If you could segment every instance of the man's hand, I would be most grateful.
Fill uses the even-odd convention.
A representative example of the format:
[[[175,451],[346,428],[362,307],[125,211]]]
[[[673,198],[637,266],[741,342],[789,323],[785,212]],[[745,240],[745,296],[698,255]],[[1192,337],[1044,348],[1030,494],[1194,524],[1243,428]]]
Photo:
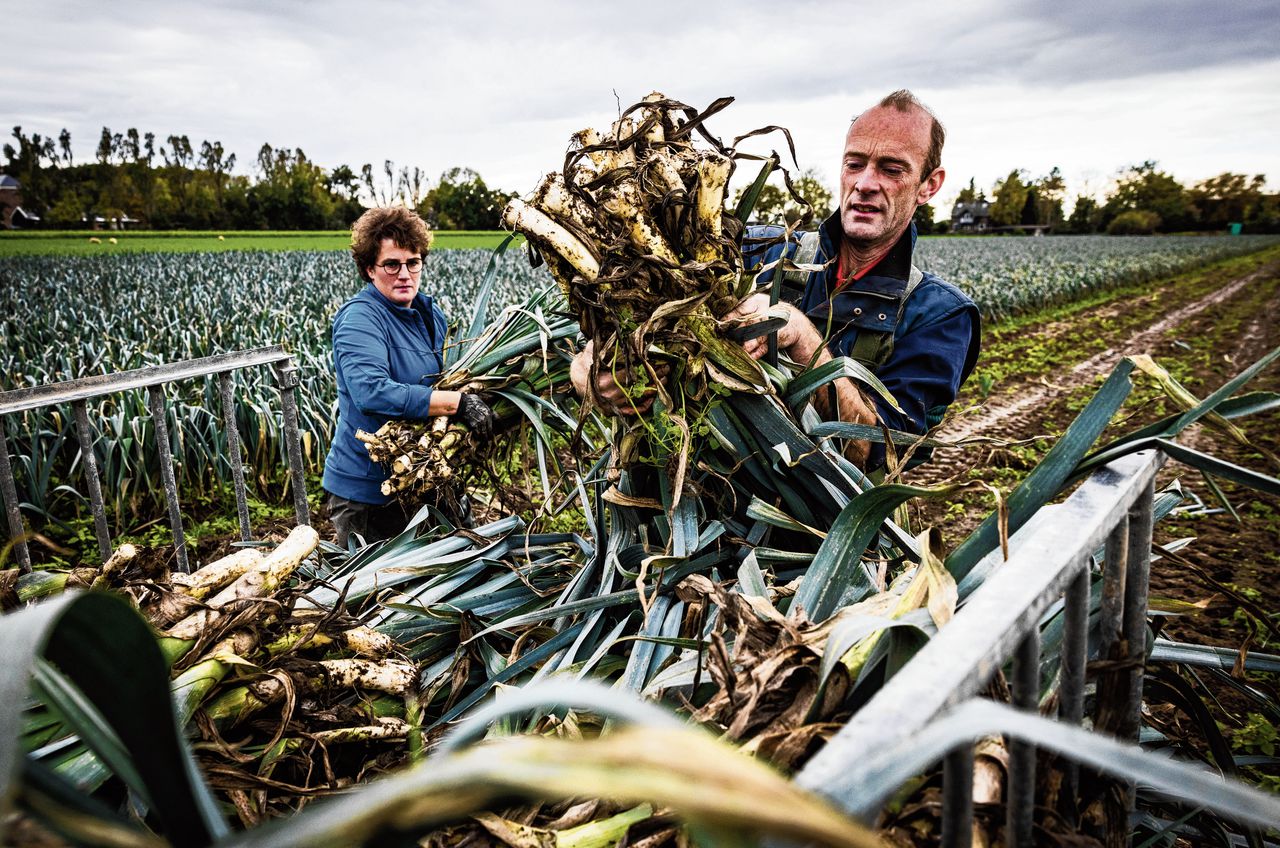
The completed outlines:
[[[768,294],[758,293],[749,296],[724,319],[740,319],[745,324],[755,323],[766,319],[770,310],[785,310],[788,323],[777,332],[778,350],[803,367],[817,367],[833,359],[821,334],[805,314],[790,304],[770,305]],[[839,378],[834,383],[836,391],[836,410],[830,408],[828,391],[818,391],[813,399],[819,413],[825,419],[835,418],[852,423],[873,424],[878,420],[874,408],[851,379]],[[861,468],[865,465],[870,447],[870,442],[855,440],[848,443],[846,456]],[[768,351],[768,335],[744,341],[744,350],[755,359],[761,358]]]
[[[787,315],[787,324],[777,331],[778,351],[785,352],[794,361],[807,364],[822,345],[822,337],[806,315],[790,304],[782,303],[771,305],[767,293],[757,293],[747,297],[735,309],[725,316],[725,321],[738,320],[743,324],[749,324],[769,319],[771,310],[775,313],[782,311]],[[756,360],[768,353],[768,335],[746,340],[743,345],[745,351]]]
[[[657,389],[650,385],[640,393],[631,388],[633,382],[631,372],[626,369],[617,369],[616,376],[613,370],[602,364],[598,370],[593,396],[597,403],[607,412],[629,415],[641,414],[651,408]],[[570,375],[571,382],[578,395],[585,398],[591,389],[590,373],[595,354],[593,341],[589,343],[575,356],[571,364]],[[665,378],[669,372],[669,365],[663,361],[652,365],[654,372],[659,379]]]
[[[476,393],[463,393],[458,404],[457,417],[459,422],[465,425],[476,439],[486,441],[492,438],[496,421],[496,417],[492,410]]]

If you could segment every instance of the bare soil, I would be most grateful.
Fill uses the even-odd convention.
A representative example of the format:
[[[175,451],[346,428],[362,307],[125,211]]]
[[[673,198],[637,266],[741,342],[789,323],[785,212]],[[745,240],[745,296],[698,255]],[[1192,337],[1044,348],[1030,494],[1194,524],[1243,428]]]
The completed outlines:
[[[1147,328],[1117,342],[1103,351],[1071,366],[1066,375],[1053,384],[1043,380],[1023,387],[1022,391],[979,405],[967,415],[949,421],[940,434],[944,439],[956,441],[990,433],[994,430],[1008,430],[1010,421],[1019,422],[1021,418],[1052,401],[1063,388],[1076,384],[1086,384],[1100,376],[1105,377],[1125,355],[1153,354],[1165,338],[1193,320],[1207,313],[1212,314],[1241,293],[1245,287],[1258,284],[1269,272],[1274,276],[1275,268],[1270,266],[1229,282],[1220,288],[1181,306],[1157,319]],[[1066,320],[1051,321],[1040,331],[1052,336],[1069,337],[1089,331],[1099,315],[1114,317],[1141,309],[1143,302],[1109,304],[1098,308],[1093,314],[1080,316],[1085,326]]]
[[[989,375],[987,398],[979,379],[971,379],[938,435],[946,441],[991,435],[1020,445],[940,450],[933,462],[909,474],[909,483],[934,484],[949,480],[983,480],[1007,492],[1030,470],[1123,356],[1147,353],[1201,398],[1280,344],[1280,251],[1273,250],[1140,288],[1122,290],[1099,302],[1068,308],[1048,317],[989,327],[977,376]],[[1178,477],[1186,491],[1204,502],[1203,514],[1179,512],[1156,526],[1157,545],[1193,536],[1195,541],[1178,552],[1186,562],[1165,558],[1152,563],[1152,599],[1169,598],[1203,605],[1202,611],[1164,619],[1164,634],[1174,639],[1237,649],[1244,646],[1276,652],[1275,627],[1280,589],[1280,498],[1224,482],[1221,487],[1241,520],[1224,511],[1198,470],[1170,461],[1157,482],[1158,489]],[[992,497],[974,492],[957,505],[933,501],[918,507],[917,520],[943,528],[949,545],[962,540],[993,507]],[[1104,440],[1177,410],[1147,378],[1135,371],[1133,393]],[[1272,476],[1280,472],[1261,455],[1206,427],[1197,427],[1178,438],[1182,444]],[[1280,413],[1273,412],[1237,420],[1255,445],[1280,452]],[[1280,391],[1280,367],[1272,366],[1257,376],[1245,390]]]

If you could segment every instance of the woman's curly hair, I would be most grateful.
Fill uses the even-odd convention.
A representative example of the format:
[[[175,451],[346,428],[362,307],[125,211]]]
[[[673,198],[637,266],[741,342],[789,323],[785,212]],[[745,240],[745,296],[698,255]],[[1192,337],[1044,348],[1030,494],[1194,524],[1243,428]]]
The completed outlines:
[[[376,264],[383,239],[389,239],[396,245],[406,250],[419,252],[426,257],[433,239],[433,234],[424,220],[412,210],[398,207],[380,207],[368,209],[352,226],[351,252],[361,277],[367,282],[372,281],[368,271]]]

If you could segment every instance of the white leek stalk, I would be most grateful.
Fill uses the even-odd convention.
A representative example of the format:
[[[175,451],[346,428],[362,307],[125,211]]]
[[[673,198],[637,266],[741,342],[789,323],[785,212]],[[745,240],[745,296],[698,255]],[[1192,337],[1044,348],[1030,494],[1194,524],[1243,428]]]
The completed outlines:
[[[222,616],[221,608],[235,602],[260,598],[270,594],[283,584],[303,560],[315,550],[319,541],[318,533],[312,527],[301,525],[294,528],[276,548],[257,565],[242,575],[207,602],[208,609],[199,610],[171,627],[167,635],[178,640],[196,640]]]
[[[722,235],[722,220],[726,192],[733,165],[732,160],[716,153],[709,153],[699,158],[697,163],[698,185],[696,204],[696,215],[701,236],[696,249],[696,258],[702,262],[710,262],[720,257],[721,250],[719,242]]]
[[[179,592],[195,599],[202,600],[213,592],[224,587],[261,563],[263,557],[260,551],[254,548],[245,548],[219,559],[189,574],[176,573],[171,576],[171,581]]]
[[[660,233],[641,203],[640,196],[634,185],[628,181],[615,186],[603,203],[607,211],[617,219],[628,224],[628,234],[633,244],[642,251],[653,255],[673,265],[680,264],[675,252]]]
[[[523,233],[541,247],[552,250],[565,261],[586,280],[594,281],[599,274],[599,263],[585,244],[548,215],[518,198],[513,198],[503,212],[502,223],[504,227]]]

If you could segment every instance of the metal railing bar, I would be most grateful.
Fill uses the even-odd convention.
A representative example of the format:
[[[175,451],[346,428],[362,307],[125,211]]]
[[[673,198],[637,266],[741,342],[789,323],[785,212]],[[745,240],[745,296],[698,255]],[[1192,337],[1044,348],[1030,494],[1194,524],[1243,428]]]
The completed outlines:
[[[1129,516],[1129,532],[1123,634],[1129,663],[1127,708],[1124,713],[1124,723],[1120,726],[1118,735],[1123,739],[1133,741],[1138,738],[1143,682],[1143,668],[1146,651],[1147,623],[1150,565],[1150,551],[1153,529],[1151,506],[1154,495],[1153,486],[1149,484],[1140,499],[1132,506]]]
[[[1099,619],[1099,640],[1096,655],[1101,664],[1096,679],[1096,695],[1091,726],[1096,732],[1118,737],[1123,714],[1128,704],[1128,678],[1124,669],[1127,651],[1123,642],[1126,592],[1128,580],[1129,518],[1127,513],[1108,536],[1104,556],[1102,594]],[[1089,824],[1085,829],[1090,836],[1107,844],[1122,844],[1128,829],[1127,811],[1134,794],[1131,786],[1121,784],[1118,809],[1109,792],[1100,820]],[[1107,782],[1103,774],[1087,769],[1081,777],[1094,792],[1101,792]]]
[[[1122,457],[1096,472],[1029,534],[1015,533],[1009,561],[995,569],[957,615],[817,753],[795,779],[800,786],[825,795],[847,810],[857,803],[855,799],[831,796],[829,787],[847,783],[851,771],[858,772],[868,751],[894,746],[897,741],[911,738],[945,709],[975,694],[1029,632],[1037,628],[1041,615],[1062,596],[1079,569],[1079,557],[1095,550],[1143,493],[1148,491],[1164,458],[1153,450]],[[998,548],[987,558],[1001,558]]]
[[[105,375],[98,375],[46,385],[0,392],[0,415],[15,413],[58,404],[90,399],[98,396],[208,375],[257,365],[274,364],[292,358],[282,347],[278,345],[257,349],[230,353]]]
[[[956,748],[945,757],[943,771],[943,804],[942,813],[941,848],[967,848],[972,844],[973,814],[972,798],[973,794],[974,754],[973,744],[964,744]]]
[[[111,536],[108,528],[104,503],[96,457],[93,448],[94,435],[90,425],[85,400],[77,400],[72,404],[85,484],[88,490],[101,562],[105,563],[110,558],[112,551]]]
[[[30,553],[24,538],[25,531],[21,514],[14,476],[9,458],[9,452],[5,430],[5,418],[0,414],[0,493],[3,497],[10,539],[13,545],[12,549],[21,574],[29,573],[31,569]]]
[[[1059,720],[1078,727],[1083,722],[1087,652],[1088,616],[1090,601],[1090,562],[1085,560],[1067,588],[1064,599],[1064,636],[1061,651],[1059,702]],[[1078,818],[1076,805],[1079,783],[1079,767],[1073,760],[1063,764],[1062,807],[1060,813],[1069,826],[1074,827]]]
[[[1149,484],[1142,497],[1130,508],[1123,629],[1123,639],[1128,667],[1126,671],[1127,682],[1117,735],[1124,741],[1137,741],[1140,732],[1142,696],[1146,647],[1151,544],[1153,531],[1152,503],[1155,489]],[[1123,810],[1130,815],[1136,807],[1136,783],[1127,780],[1123,785]]]
[[[251,537],[250,521],[247,503],[247,494],[240,440],[236,418],[235,400],[233,390],[233,372],[225,371],[218,374],[219,389],[227,447],[227,454],[231,469],[242,541],[249,541]]]
[[[299,378],[293,358],[279,345],[272,346],[0,393],[0,484],[11,543],[21,573],[30,572],[30,556],[4,429],[5,415],[66,403],[72,404],[85,482],[89,492],[100,556],[104,562],[110,557],[112,548],[97,459],[93,449],[95,434],[89,422],[87,401],[92,398],[140,388],[145,389],[148,409],[156,436],[156,447],[179,571],[190,572],[178,494],[174,460],[170,443],[164,387],[170,382],[210,376],[217,378],[242,540],[252,539],[242,449],[237,425],[233,372],[259,365],[272,365],[281,394],[289,476],[298,523],[310,524],[296,394]]]
[[[1035,747],[1029,742],[1015,738],[1006,738],[1009,756],[1006,815],[1006,844],[1013,846],[1032,846],[1036,758]],[[1033,628],[1019,642],[1013,657],[1011,688],[1014,708],[1033,713],[1037,712],[1039,697],[1039,668],[1040,648],[1039,629]]]
[[[283,423],[290,470],[290,485],[294,500],[296,520],[299,525],[310,525],[309,509],[307,501],[305,475],[301,450],[301,443],[298,422],[298,413],[295,391],[299,383],[298,372],[291,359],[284,363],[277,363],[273,365],[276,375],[282,403]]]
[[[187,555],[172,454],[169,439],[163,386],[147,387],[147,401],[153,422],[161,473],[177,559],[179,571],[189,574],[191,570]]]
[[[1099,657],[1108,657],[1121,635],[1126,581],[1128,541],[1128,516],[1126,515],[1106,538],[1103,567],[1103,590],[1099,620],[1100,630],[1098,653]]]
[[[842,806],[864,820],[873,817],[900,786],[886,775],[918,774],[962,745],[994,733],[1035,741],[1038,748],[1078,760],[1084,766],[1109,774],[1141,772],[1145,791],[1174,799],[1197,798],[1209,809],[1244,823],[1270,827],[1280,820],[1280,797],[1238,780],[1229,779],[1197,765],[1159,758],[1133,744],[976,697],[957,707],[908,738],[862,752],[857,769],[848,769],[832,783],[830,796],[846,799]],[[1157,762],[1167,768],[1152,768]]]
[[[1068,585],[1064,598],[1064,633],[1061,651],[1059,717],[1065,722],[1078,725],[1083,721],[1087,654],[1088,616],[1091,597],[1090,570],[1086,559]]]

